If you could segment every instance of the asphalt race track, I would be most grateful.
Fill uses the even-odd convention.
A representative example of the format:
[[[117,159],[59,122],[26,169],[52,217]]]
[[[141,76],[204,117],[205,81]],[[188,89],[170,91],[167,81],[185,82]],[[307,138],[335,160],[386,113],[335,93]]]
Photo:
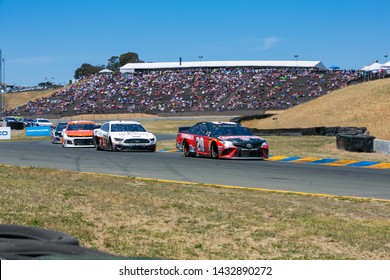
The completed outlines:
[[[182,153],[151,152],[117,152],[97,151],[92,148],[64,148],[58,144],[53,144],[49,141],[27,141],[25,142],[0,142],[0,163],[12,165],[25,166],[46,167],[86,172],[106,173],[138,177],[225,185],[302,192],[383,199],[390,200],[390,169],[369,169],[353,167],[339,167],[281,162],[250,160],[215,160],[207,158],[185,158]],[[161,140],[164,136],[157,136]]]

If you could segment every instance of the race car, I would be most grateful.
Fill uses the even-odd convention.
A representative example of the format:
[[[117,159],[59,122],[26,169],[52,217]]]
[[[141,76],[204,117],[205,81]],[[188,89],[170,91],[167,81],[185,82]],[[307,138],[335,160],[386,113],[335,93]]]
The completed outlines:
[[[37,118],[32,121],[32,126],[48,126],[53,127],[53,123],[48,120],[49,119],[41,118]]]
[[[131,121],[110,121],[105,123],[99,128],[94,130],[94,140],[96,149],[99,150],[119,151],[126,150],[148,151],[152,152],[156,151],[157,140],[156,136],[146,130],[139,122]]]
[[[96,127],[96,123],[93,121],[69,121],[65,129],[63,129],[61,141],[62,146],[66,148],[69,147],[94,147],[94,130]]]
[[[66,122],[59,122],[56,126],[56,127],[52,129],[51,134],[51,141],[53,144],[57,144],[61,143],[62,134],[64,127],[65,129],[68,123]]]
[[[205,156],[217,159],[268,159],[269,146],[263,138],[254,135],[246,128],[235,122],[200,122],[191,127],[180,128],[176,138],[176,146],[179,151],[183,151],[185,157],[201,156]]]

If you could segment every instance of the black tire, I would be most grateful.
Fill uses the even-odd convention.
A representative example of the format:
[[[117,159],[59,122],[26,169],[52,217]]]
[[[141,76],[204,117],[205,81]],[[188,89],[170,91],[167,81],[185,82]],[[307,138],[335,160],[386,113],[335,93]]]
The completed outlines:
[[[111,140],[111,138],[109,138],[109,144],[108,142],[109,149],[108,147],[109,151],[114,152],[116,151],[116,149],[113,144]]]
[[[64,233],[56,231],[39,228],[21,225],[1,224],[0,227],[0,242],[9,242],[13,240],[18,241],[41,241],[55,243],[59,243],[73,245],[79,245],[79,241],[74,237]]]
[[[210,152],[211,158],[216,159],[218,159],[219,158],[218,153],[218,147],[216,143],[212,143],[211,147],[211,151]]]
[[[96,137],[94,140],[94,142],[96,150],[101,150],[101,148],[99,144],[99,139]]]
[[[185,157],[193,157],[196,155],[190,151],[189,145],[187,141],[186,140],[183,144],[183,152]]]

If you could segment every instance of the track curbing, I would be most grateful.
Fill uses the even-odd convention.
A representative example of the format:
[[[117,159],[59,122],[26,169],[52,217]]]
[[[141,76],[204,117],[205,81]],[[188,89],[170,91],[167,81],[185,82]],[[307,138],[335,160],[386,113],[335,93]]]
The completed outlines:
[[[328,166],[333,166],[337,167],[340,166],[353,167],[379,169],[390,169],[390,163],[385,162],[371,161],[366,161],[350,160],[344,159],[326,158],[304,157],[300,157],[294,156],[296,157],[278,156],[270,156],[269,160],[273,161],[277,161],[297,163],[316,164]]]
[[[339,167],[337,166],[356,167],[362,168],[381,169],[390,169],[390,162],[367,161],[349,160],[345,159],[325,158],[312,157],[294,156],[286,156],[276,155],[274,156],[270,156],[268,160],[273,161],[277,161],[297,163],[311,164],[315,164],[328,166],[332,166]],[[169,152],[167,153],[179,152],[175,149],[162,149],[157,152]]]

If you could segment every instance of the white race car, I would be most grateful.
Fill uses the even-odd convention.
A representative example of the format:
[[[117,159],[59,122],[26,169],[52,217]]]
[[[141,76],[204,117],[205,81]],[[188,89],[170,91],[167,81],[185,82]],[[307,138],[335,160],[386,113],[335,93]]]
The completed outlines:
[[[48,126],[53,127],[53,123],[48,120],[49,119],[42,118],[38,118],[34,120],[33,121],[33,126]]]
[[[94,134],[95,146],[97,150],[102,149],[112,151],[130,150],[141,151],[149,151],[153,152],[156,151],[157,140],[156,136],[146,130],[140,123],[133,121],[110,121],[105,123],[99,128],[94,130]]]

